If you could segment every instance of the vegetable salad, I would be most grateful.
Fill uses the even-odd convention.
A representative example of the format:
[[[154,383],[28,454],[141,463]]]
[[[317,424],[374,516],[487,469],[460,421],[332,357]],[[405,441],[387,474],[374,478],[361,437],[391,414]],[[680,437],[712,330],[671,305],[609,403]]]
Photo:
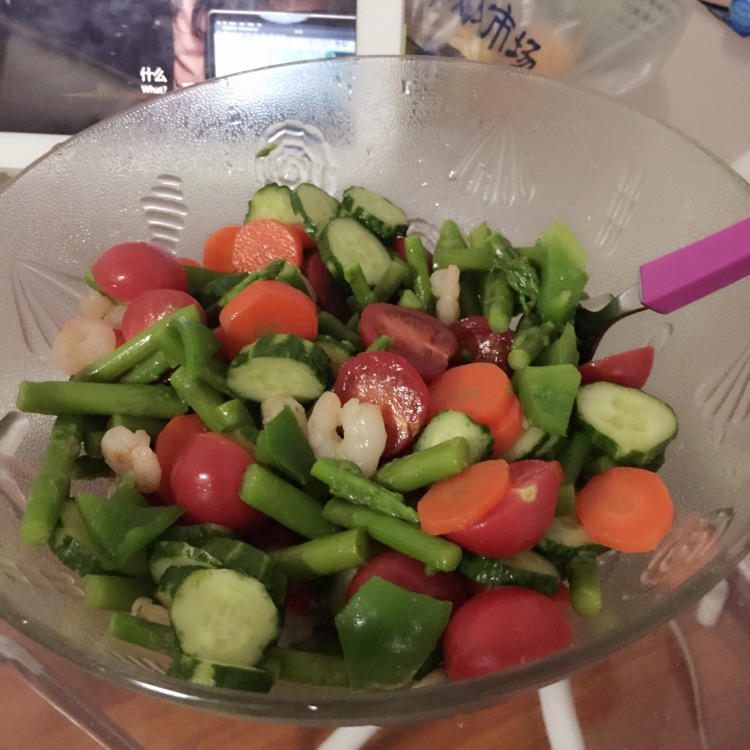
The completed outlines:
[[[674,505],[658,472],[678,425],[672,408],[643,389],[654,361],[650,347],[580,363],[575,317],[588,280],[585,251],[565,223],[552,224],[529,247],[515,247],[489,223],[466,229],[446,219],[433,248],[410,230],[405,210],[365,187],[353,186],[337,198],[309,183],[293,189],[271,182],[251,196],[246,217],[207,236],[200,264],[139,240],[108,248],[85,273],[91,291],[53,344],[52,359],[69,380],[20,383],[18,409],[55,416],[50,439],[30,490],[20,533],[27,545],[46,545],[81,578],[88,605],[111,611],[110,635],[168,655],[171,675],[203,684],[268,692],[278,680],[355,690],[397,688],[437,674],[458,681],[525,663],[571,645],[573,618],[597,616],[602,608],[596,561],[602,553],[654,550],[671,526]],[[112,477],[107,495],[91,492],[81,479]]]

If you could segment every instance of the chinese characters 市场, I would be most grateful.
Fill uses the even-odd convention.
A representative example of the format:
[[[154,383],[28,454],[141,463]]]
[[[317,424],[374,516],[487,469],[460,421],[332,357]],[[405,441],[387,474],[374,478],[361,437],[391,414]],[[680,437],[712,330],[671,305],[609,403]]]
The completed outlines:
[[[459,0],[451,8],[452,12],[458,14],[462,25],[471,24],[477,26],[476,35],[487,42],[487,49],[499,51],[512,60],[513,66],[533,69],[536,65],[534,54],[541,50],[541,45],[525,31],[518,31],[513,11],[512,3],[502,4],[494,2],[487,3],[483,0]]]

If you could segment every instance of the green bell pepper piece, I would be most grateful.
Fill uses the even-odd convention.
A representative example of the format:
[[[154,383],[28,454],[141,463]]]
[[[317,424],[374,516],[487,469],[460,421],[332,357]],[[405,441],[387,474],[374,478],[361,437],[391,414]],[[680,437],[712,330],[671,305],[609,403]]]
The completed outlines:
[[[581,299],[588,277],[586,270],[587,255],[585,251],[571,230],[563,222],[556,222],[536,240],[540,253],[540,286],[537,304],[537,309],[542,317],[560,327],[564,326],[572,317]]]
[[[362,585],[335,617],[335,623],[345,658],[351,689],[390,688],[404,685],[412,678],[434,650],[450,616],[452,603],[421,594],[415,594],[379,577],[373,577]]]
[[[577,367],[571,364],[559,364],[555,365],[531,365],[515,372],[513,379],[513,385],[522,406],[524,416],[531,424],[552,435],[563,436],[567,434],[568,427],[581,379],[581,375]]]
[[[311,479],[310,471],[315,461],[315,457],[305,435],[291,409],[287,405],[265,425],[258,435],[256,441],[256,460],[281,473],[300,487],[304,487]]]

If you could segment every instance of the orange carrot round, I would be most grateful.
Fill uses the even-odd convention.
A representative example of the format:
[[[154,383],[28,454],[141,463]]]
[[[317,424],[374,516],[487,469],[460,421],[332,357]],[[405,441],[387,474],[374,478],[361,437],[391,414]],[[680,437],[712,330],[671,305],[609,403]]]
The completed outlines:
[[[494,455],[498,456],[504,452],[513,445],[520,436],[524,429],[523,414],[520,400],[512,394],[508,407],[504,414],[498,422],[489,426],[492,435],[494,440]]]
[[[293,334],[310,340],[316,338],[318,330],[317,309],[314,301],[301,291],[276,280],[260,280],[252,283],[226,304],[219,314],[219,323],[222,331],[220,337],[229,356],[234,357],[240,349],[265,335],[281,333]]]
[[[234,240],[232,255],[232,263],[236,271],[255,271],[260,270],[273,260],[281,258],[297,268],[301,268],[303,257],[303,242],[299,232],[294,228],[275,219],[264,218],[250,220],[239,229]]]
[[[576,494],[576,512],[583,526],[595,542],[623,552],[645,552],[653,550],[664,537],[672,525],[674,514],[673,502],[667,487],[656,473],[642,468],[621,466],[612,468],[595,476]]]
[[[511,381],[502,369],[495,364],[484,362],[476,362],[449,368],[430,383],[430,415],[433,416],[443,410],[450,409],[463,412],[477,422],[489,426],[498,424],[512,404],[513,394]]]
[[[421,497],[417,507],[421,529],[431,535],[445,534],[467,528],[478,522],[482,518],[507,494],[511,487],[511,477],[508,463],[500,458],[471,465],[458,474],[437,482]]]
[[[203,250],[203,266],[209,269],[227,273],[235,271],[232,261],[232,255],[234,248],[234,242],[241,225],[226,225],[221,227],[208,236],[204,243]]]

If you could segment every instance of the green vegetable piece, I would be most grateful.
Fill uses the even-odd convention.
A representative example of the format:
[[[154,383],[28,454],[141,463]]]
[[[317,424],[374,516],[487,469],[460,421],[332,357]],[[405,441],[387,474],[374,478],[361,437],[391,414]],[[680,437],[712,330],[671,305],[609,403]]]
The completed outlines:
[[[373,553],[372,543],[366,531],[360,527],[314,539],[300,544],[269,552],[271,559],[278,564],[290,582],[305,581],[359,567],[372,557]]]
[[[536,359],[548,346],[555,335],[557,329],[553,323],[549,321],[539,322],[536,316],[524,316],[517,327],[508,358],[508,363],[513,370],[518,371],[534,363]]]
[[[249,201],[247,212],[244,219],[245,223],[254,219],[274,219],[285,224],[291,225],[303,223],[303,218],[294,208],[292,204],[292,189],[288,186],[272,182],[258,189]]]
[[[372,295],[375,301],[387,301],[396,293],[409,276],[409,270],[406,264],[398,257],[393,257],[386,271],[372,289]]]
[[[149,355],[139,362],[129,371],[124,374],[117,382],[131,384],[151,384],[160,381],[168,372],[179,364],[173,357],[161,350],[158,350]]]
[[[560,364],[561,365],[529,366],[515,373],[513,377],[513,386],[521,402],[524,416],[531,424],[552,435],[561,436],[566,435],[581,379],[580,373],[574,365]]]
[[[153,441],[166,424],[166,420],[143,417],[137,417],[115,414],[107,422],[107,429],[117,426],[123,426],[132,431],[142,430],[146,432]]]
[[[503,333],[509,330],[515,307],[515,296],[508,282],[506,273],[498,268],[489,271],[485,277],[482,292],[482,312],[487,319],[491,330],[497,333]]]
[[[178,506],[139,506],[126,502],[118,502],[116,498],[107,498],[91,493],[80,492],[76,495],[75,500],[82,519],[94,543],[119,566],[125,565],[178,519],[185,512]]]
[[[310,472],[315,461],[315,457],[304,433],[291,409],[287,405],[272,419],[264,427],[258,435],[256,442],[256,460],[279,472],[302,488],[310,481]]]
[[[356,465],[349,461],[330,458],[319,458],[314,464],[311,470],[311,475],[328,486],[332,495],[347,500],[356,505],[368,507],[377,512],[418,525],[418,515],[414,509],[405,504],[403,495],[386,488],[364,476]]]
[[[45,381],[39,382],[22,381],[18,389],[17,404],[19,411],[58,415],[110,415],[114,413],[132,416],[168,419],[186,413],[187,407],[171,387],[163,385],[152,385],[67,381]]]
[[[393,459],[380,467],[373,478],[378,482],[394,492],[407,493],[428,486],[440,480],[457,474],[471,464],[470,446],[468,440],[462,436],[456,436],[408,455]]]
[[[552,341],[538,356],[533,363],[539,365],[570,364],[577,366],[579,361],[579,355],[575,330],[572,323],[566,323],[559,336]]]
[[[287,527],[307,538],[314,538],[341,531],[337,525],[325,519],[323,515],[323,505],[293,485],[277,476],[259,464],[251,464],[245,472],[239,495],[243,501]]]
[[[363,584],[334,619],[340,639],[349,676],[349,685],[354,690],[377,688],[393,688],[407,684],[434,650],[450,616],[451,604],[426,595],[412,593],[379,577],[373,577]]]
[[[173,312],[158,321],[140,333],[132,337],[118,347],[112,352],[86,368],[72,378],[76,381],[83,381],[105,383],[114,381],[162,349],[162,345],[167,335],[167,330],[171,321],[177,318],[187,318],[196,322],[200,321],[200,313],[195,305],[189,305]]]
[[[274,684],[275,676],[271,671],[252,666],[241,666],[221,663],[181,654],[171,662],[167,675],[205,686],[264,693],[268,692]]]
[[[31,482],[27,495],[27,504],[21,523],[21,537],[25,544],[36,547],[48,542],[57,524],[63,505],[69,496],[72,473],[75,460],[80,452],[83,435],[83,418],[76,415],[57,417],[42,458],[38,474]]]
[[[261,663],[264,667],[267,663],[273,664],[278,670],[278,678],[290,682],[322,687],[349,688],[349,679],[345,660],[340,656],[333,654],[298,650],[291,648],[271,647]]]
[[[151,597],[155,588],[151,581],[126,576],[116,575],[87,574],[82,579],[84,594],[84,600],[88,606],[92,608],[113,611],[129,611],[134,601],[141,597]]]
[[[320,310],[318,313],[318,325],[319,335],[326,335],[338,341],[350,343],[356,352],[362,350],[362,342],[360,337],[356,330],[341,321],[330,313]]]
[[[221,344],[215,334],[204,324],[185,318],[177,318],[169,322],[167,329],[168,334],[175,334],[179,343],[179,352],[166,351],[173,356],[185,369],[189,378],[196,378],[200,376],[203,370],[216,352],[220,349]]]
[[[418,299],[422,310],[428,312],[433,312],[435,302],[430,279],[430,263],[427,252],[419,235],[409,235],[404,240],[404,251],[408,267],[411,273],[411,288]]]
[[[456,569],[461,561],[462,553],[461,547],[441,537],[433,536],[427,534],[407,521],[385,515],[371,508],[359,507],[347,501],[334,498],[328,501],[324,507],[324,517],[334,523],[346,528],[364,528],[373,539],[424,563],[427,567],[440,571],[451,571]]]
[[[569,583],[571,604],[575,612],[585,617],[594,617],[601,613],[602,605],[602,594],[596,554],[589,552],[580,552],[567,563],[566,570]]]
[[[137,645],[149,650],[166,654],[173,657],[179,656],[180,651],[175,632],[172,626],[153,622],[127,612],[116,611],[111,614],[108,626],[108,633],[115,638]]]
[[[543,318],[561,327],[571,320],[580,301],[588,278],[586,270],[587,258],[585,251],[571,230],[563,222],[556,222],[545,232],[539,236],[536,243],[540,251],[541,260],[540,287],[537,308]]]

